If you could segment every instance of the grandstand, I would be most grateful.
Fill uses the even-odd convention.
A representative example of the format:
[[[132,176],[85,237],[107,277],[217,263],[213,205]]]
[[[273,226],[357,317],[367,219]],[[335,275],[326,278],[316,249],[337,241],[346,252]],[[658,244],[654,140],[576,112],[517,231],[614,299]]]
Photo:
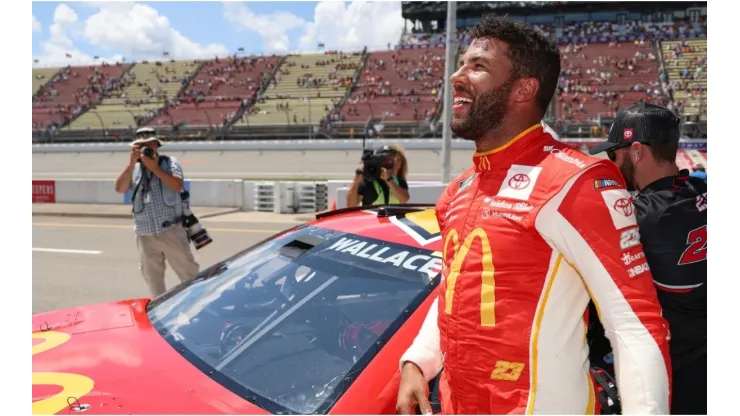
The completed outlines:
[[[34,128],[44,128],[53,124],[63,128],[78,116],[96,105],[104,95],[108,93],[122,73],[128,69],[129,65],[104,65],[99,66],[75,67],[48,70],[44,75],[51,73],[50,79],[38,91],[33,102],[32,120]]]
[[[272,77],[274,68],[279,58],[275,56],[269,57],[257,57],[235,58],[230,56],[224,59],[216,59],[205,63],[180,96],[176,99],[174,104],[162,110],[161,114],[150,121],[149,126],[157,128],[180,126],[211,126],[228,124],[235,120],[244,107],[262,92]]]
[[[114,129],[133,129],[139,125],[143,125],[142,121],[151,119],[157,115],[168,99],[174,98],[199,68],[200,63],[196,61],[146,62],[133,64],[131,69],[121,77],[120,87],[107,98],[72,122],[70,126],[70,130],[88,130],[101,128],[105,130]]]
[[[668,104],[668,98],[662,93],[659,80],[659,60],[651,43],[634,42],[614,42],[581,46],[561,46],[562,71],[555,108],[555,118],[562,121],[572,122],[597,121],[599,117],[613,117],[619,109],[641,100],[662,105]]]
[[[402,34],[393,50],[333,51],[317,54],[238,58],[234,56],[205,61],[145,62],[107,67],[100,78],[85,80],[96,71],[87,67],[33,70],[34,105],[33,114],[35,135],[48,140],[87,140],[113,136],[128,138],[136,127],[148,125],[170,136],[199,137],[205,128],[226,138],[304,138],[316,134],[328,137],[355,137],[369,125],[394,127],[378,134],[408,137],[439,136],[445,59],[446,3],[432,2],[403,3],[403,17],[415,23],[412,29]],[[563,70],[558,90],[545,119],[564,137],[604,137],[616,110],[641,100],[667,105],[685,118],[692,134],[706,136],[706,2],[520,2],[500,2],[458,3],[458,53],[462,52],[469,41],[466,30],[478,21],[482,13],[491,10],[531,24],[558,42],[563,58]],[[70,71],[83,74],[82,78],[69,76]]]
[[[692,39],[668,41],[662,42],[661,47],[665,67],[666,81],[672,85],[673,99],[677,106],[681,115],[694,117],[699,115],[701,121],[706,122],[707,118],[706,111],[707,89],[707,39]]]
[[[234,126],[315,125],[344,98],[365,55],[359,52],[353,53],[333,53],[325,54],[293,55],[286,57],[275,76],[275,82],[270,84],[255,106],[248,110],[248,115],[237,122]]]
[[[53,77],[56,73],[60,71],[60,68],[42,68],[38,69],[33,69],[32,74],[32,94],[34,95],[39,92],[40,88],[48,83]]]
[[[341,109],[341,116],[346,123],[363,123],[370,119],[379,119],[386,123],[403,122],[419,122],[428,121],[436,112],[436,106],[439,101],[441,87],[443,82],[445,63],[445,49],[437,47],[377,52],[370,53],[361,75],[350,96]]]

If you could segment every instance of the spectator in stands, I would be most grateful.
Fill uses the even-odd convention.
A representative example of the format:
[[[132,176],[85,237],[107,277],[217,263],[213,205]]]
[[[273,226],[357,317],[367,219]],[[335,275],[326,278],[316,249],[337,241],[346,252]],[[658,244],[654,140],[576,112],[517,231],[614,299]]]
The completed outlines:
[[[363,162],[355,172],[355,176],[348,192],[347,199],[347,206],[352,207],[360,204],[364,206],[390,204],[405,204],[410,198],[406,178],[408,171],[408,163],[402,148],[396,144],[389,146],[385,146],[375,153],[385,157],[393,165],[389,169],[381,167],[380,178],[368,178],[369,175],[365,175]]]
[[[188,236],[179,219],[183,214],[183,202],[180,195],[184,186],[184,175],[181,167],[176,159],[159,153],[159,148],[164,143],[154,135],[154,130],[150,128],[138,129],[136,139],[132,142],[129,162],[116,180],[115,186],[116,192],[123,193],[132,190],[133,219],[141,271],[153,298],[165,292],[165,259],[183,282],[195,276],[199,271],[200,266],[195,260],[190,248]]]

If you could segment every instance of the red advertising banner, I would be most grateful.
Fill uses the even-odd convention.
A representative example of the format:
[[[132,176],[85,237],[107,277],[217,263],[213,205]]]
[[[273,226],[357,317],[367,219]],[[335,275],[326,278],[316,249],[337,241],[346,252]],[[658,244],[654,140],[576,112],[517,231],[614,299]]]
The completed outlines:
[[[55,203],[55,180],[32,180],[32,187],[33,203]]]

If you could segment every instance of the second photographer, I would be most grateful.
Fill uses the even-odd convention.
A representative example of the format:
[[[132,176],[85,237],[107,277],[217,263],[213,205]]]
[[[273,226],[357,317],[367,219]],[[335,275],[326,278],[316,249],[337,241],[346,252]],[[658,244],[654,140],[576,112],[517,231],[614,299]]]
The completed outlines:
[[[347,206],[352,207],[360,205],[364,206],[394,204],[404,204],[410,199],[406,178],[408,167],[406,158],[401,148],[397,145],[383,146],[375,151],[366,150],[363,154],[362,161],[355,173],[354,179],[347,194]]]
[[[141,129],[132,143],[128,164],[117,178],[115,186],[117,192],[125,193],[132,188],[133,219],[141,272],[153,297],[159,296],[166,291],[165,282],[165,259],[182,282],[189,279],[199,273],[199,265],[192,254],[188,234],[180,219],[189,211],[180,193],[184,190],[184,177],[182,169],[176,159],[159,154],[158,150],[163,143],[156,137],[151,129]]]

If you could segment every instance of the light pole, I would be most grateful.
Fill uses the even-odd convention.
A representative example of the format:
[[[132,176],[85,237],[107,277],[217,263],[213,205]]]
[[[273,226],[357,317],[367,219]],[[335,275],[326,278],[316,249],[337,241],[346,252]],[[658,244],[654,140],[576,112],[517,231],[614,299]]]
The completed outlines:
[[[446,46],[445,74],[443,82],[444,99],[443,100],[443,143],[442,147],[443,159],[443,167],[442,182],[446,184],[450,181],[451,171],[451,142],[452,134],[450,124],[453,103],[452,96],[452,88],[450,84],[450,78],[454,71],[457,52],[456,23],[456,2],[447,2],[447,22],[446,29],[447,33]]]

